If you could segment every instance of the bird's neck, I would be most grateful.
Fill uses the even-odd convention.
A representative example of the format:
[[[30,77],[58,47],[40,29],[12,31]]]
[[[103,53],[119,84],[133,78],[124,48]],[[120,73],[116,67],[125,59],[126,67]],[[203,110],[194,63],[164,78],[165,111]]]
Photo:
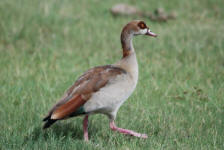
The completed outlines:
[[[123,51],[123,58],[128,56],[133,53],[135,53],[132,41],[133,37],[133,34],[128,31],[124,29],[121,34],[121,43]]]
[[[120,67],[124,69],[131,74],[131,75],[136,82],[137,84],[138,76],[138,65],[136,56],[132,41],[133,35],[127,31],[123,30],[121,34],[121,42],[123,50],[123,56],[121,60],[117,63]]]

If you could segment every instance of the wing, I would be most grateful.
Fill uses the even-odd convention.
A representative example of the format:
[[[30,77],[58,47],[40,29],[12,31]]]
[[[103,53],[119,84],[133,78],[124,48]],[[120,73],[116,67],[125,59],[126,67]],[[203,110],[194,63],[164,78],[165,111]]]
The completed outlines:
[[[82,106],[91,98],[92,94],[96,92],[106,85],[110,80],[121,74],[126,74],[126,71],[118,67],[117,67],[110,65],[106,65],[108,66],[104,66],[96,67],[91,69],[86,72],[81,76],[79,78],[67,91],[60,101],[52,108],[48,115],[44,119],[44,121],[51,119],[57,120],[66,118],[74,115],[80,108]],[[78,113],[82,115],[83,112]]]

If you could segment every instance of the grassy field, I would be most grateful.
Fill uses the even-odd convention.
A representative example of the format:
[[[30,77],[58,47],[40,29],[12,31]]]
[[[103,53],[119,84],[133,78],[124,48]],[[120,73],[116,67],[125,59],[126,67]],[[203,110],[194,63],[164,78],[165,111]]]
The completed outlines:
[[[104,150],[117,149],[133,150],[140,149],[210,149],[224,149],[224,26],[223,22],[224,12],[224,0],[190,0],[186,1],[174,0],[170,1],[162,0],[135,0],[126,0],[122,2],[135,5],[143,11],[152,11],[160,6],[169,11],[177,11],[178,19],[165,23],[156,23],[144,18],[122,17],[114,18],[108,10],[119,1],[115,0],[106,2],[98,0],[66,0],[62,1],[58,0],[41,1],[37,0],[0,0],[0,146],[0,150],[23,149],[100,149]],[[112,63],[121,58],[120,31],[126,23],[134,19],[141,19],[145,20],[153,32],[160,36],[155,39],[141,36],[134,38],[134,45],[138,58],[140,75],[138,84],[134,93],[118,112],[116,122],[119,127],[123,127],[148,134],[149,138],[145,140],[123,135],[110,131],[107,116],[99,115],[91,116],[89,125],[90,143],[83,142],[82,117],[59,122],[46,131],[42,131],[42,119],[49,109],[72,83],[87,69],[94,66]]]

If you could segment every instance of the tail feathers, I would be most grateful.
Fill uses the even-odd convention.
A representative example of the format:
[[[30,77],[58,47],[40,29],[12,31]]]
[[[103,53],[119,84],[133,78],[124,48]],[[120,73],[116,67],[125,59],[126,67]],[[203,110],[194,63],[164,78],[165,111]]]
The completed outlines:
[[[46,121],[43,127],[43,129],[49,128],[52,124],[56,122],[58,120],[54,120],[49,118],[46,119],[45,117],[43,121]]]
[[[51,115],[49,115],[45,117],[42,121],[46,121],[50,119]]]

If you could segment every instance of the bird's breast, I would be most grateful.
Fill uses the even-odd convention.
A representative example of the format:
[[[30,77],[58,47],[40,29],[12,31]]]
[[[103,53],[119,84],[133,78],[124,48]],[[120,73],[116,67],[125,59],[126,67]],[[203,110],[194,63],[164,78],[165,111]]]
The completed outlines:
[[[122,74],[124,75],[119,75],[115,78],[109,81],[106,86],[102,88],[98,91],[94,93],[90,99],[85,103],[84,108],[86,112],[97,112],[101,111],[101,113],[107,113],[115,111],[119,110],[118,109],[129,96],[131,95],[135,88],[137,82],[133,80],[133,76],[132,78],[129,74]]]

